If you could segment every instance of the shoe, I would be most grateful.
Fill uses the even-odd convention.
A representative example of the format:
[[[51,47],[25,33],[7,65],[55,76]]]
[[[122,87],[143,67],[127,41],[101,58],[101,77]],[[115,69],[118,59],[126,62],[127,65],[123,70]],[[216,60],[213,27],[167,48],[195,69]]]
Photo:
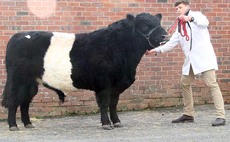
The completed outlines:
[[[223,118],[216,118],[216,119],[213,123],[212,121],[212,126],[219,126],[227,124],[226,123],[225,119]]]
[[[193,123],[194,121],[194,117],[193,116],[183,115],[177,119],[173,120],[172,123],[180,123],[189,122]]]

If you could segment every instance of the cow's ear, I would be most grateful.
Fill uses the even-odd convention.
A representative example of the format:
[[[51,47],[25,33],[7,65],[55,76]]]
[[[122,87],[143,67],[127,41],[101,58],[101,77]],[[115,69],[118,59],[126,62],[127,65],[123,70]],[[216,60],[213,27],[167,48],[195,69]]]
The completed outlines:
[[[162,16],[162,14],[160,13],[159,13],[155,15],[161,22]]]
[[[135,17],[133,15],[129,14],[127,14],[126,17],[126,19],[128,23],[129,27],[134,29],[134,27]]]
[[[134,23],[135,17],[133,15],[129,14],[127,14],[126,19],[130,22]]]

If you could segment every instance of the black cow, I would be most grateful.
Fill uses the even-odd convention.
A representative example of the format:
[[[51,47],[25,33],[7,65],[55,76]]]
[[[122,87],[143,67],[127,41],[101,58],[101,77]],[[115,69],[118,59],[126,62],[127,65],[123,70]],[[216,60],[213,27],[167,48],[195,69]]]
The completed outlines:
[[[19,130],[16,123],[16,110],[20,105],[21,119],[26,128],[33,128],[29,116],[29,105],[32,99],[38,93],[38,85],[42,84],[46,87],[53,90],[59,95],[59,99],[64,102],[65,93],[78,89],[87,89],[92,90],[96,93],[96,98],[101,114],[101,121],[104,129],[111,129],[114,127],[122,127],[121,122],[118,117],[116,110],[120,94],[133,84],[135,80],[136,68],[142,57],[146,51],[158,46],[163,41],[167,33],[161,26],[160,22],[162,17],[162,14],[153,15],[146,13],[141,13],[135,16],[127,14],[126,18],[115,22],[107,27],[88,33],[75,34],[54,32],[36,31],[18,33],[14,34],[8,43],[6,53],[6,62],[7,80],[3,94],[2,105],[8,108],[8,122],[10,130],[14,131]],[[110,120],[107,113],[109,109]]]

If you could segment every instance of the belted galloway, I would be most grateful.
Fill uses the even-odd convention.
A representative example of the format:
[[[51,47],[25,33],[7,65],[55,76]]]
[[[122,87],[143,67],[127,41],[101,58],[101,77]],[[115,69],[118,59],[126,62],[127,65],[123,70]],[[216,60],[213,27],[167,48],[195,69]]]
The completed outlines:
[[[38,85],[41,84],[57,93],[61,101],[64,102],[65,95],[78,89],[87,89],[95,92],[97,103],[100,109],[102,127],[108,130],[122,126],[121,122],[117,114],[117,106],[120,94],[133,84],[135,80],[136,69],[145,52],[160,45],[165,39],[166,32],[161,25],[162,14],[152,15],[148,13],[141,13],[136,15],[127,14],[125,18],[111,24],[104,28],[90,32],[77,34],[71,33],[52,32],[44,31],[32,31],[16,33],[12,36],[7,45],[5,63],[6,65],[7,79],[3,93],[2,105],[8,109],[8,118],[9,130],[14,131],[19,130],[16,121],[16,115],[17,109],[20,105],[21,119],[26,128],[34,128],[30,120],[29,111],[29,106],[33,98],[38,92]]]

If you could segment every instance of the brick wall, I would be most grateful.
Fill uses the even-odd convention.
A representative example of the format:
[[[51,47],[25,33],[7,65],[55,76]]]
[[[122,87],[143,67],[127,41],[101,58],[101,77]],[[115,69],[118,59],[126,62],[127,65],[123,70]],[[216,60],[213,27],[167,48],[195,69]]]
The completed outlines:
[[[5,67],[4,62],[6,45],[9,39],[13,34],[21,31],[38,30],[69,32],[77,33],[93,31],[106,26],[111,23],[125,17],[126,13],[136,14],[142,12],[148,12],[152,14],[163,13],[162,25],[166,28],[171,25],[177,15],[173,6],[174,0],[55,0],[1,0],[0,3],[0,89],[0,98],[6,79]],[[179,81],[181,74],[181,68],[184,56],[179,46],[167,54],[144,56],[137,69],[136,82],[121,95],[118,108],[120,110],[127,110],[142,109],[154,107],[167,107],[181,105],[183,101],[181,97],[182,93],[179,85]],[[211,23],[209,27],[213,44],[218,58],[219,70],[217,71],[218,81],[224,96],[225,103],[230,103],[230,24],[230,0],[192,0],[192,9],[201,11],[206,14]],[[93,113],[98,111],[98,109],[93,92],[85,90],[79,90],[78,92],[72,93],[67,97],[64,104],[59,105],[57,94],[40,86],[38,95],[34,99],[31,105],[30,112],[32,116],[49,116],[76,113]],[[199,104],[212,103],[210,93],[208,89],[202,81],[199,75],[194,82],[194,98],[195,104]],[[8,111],[0,106],[0,119],[5,119]]]

